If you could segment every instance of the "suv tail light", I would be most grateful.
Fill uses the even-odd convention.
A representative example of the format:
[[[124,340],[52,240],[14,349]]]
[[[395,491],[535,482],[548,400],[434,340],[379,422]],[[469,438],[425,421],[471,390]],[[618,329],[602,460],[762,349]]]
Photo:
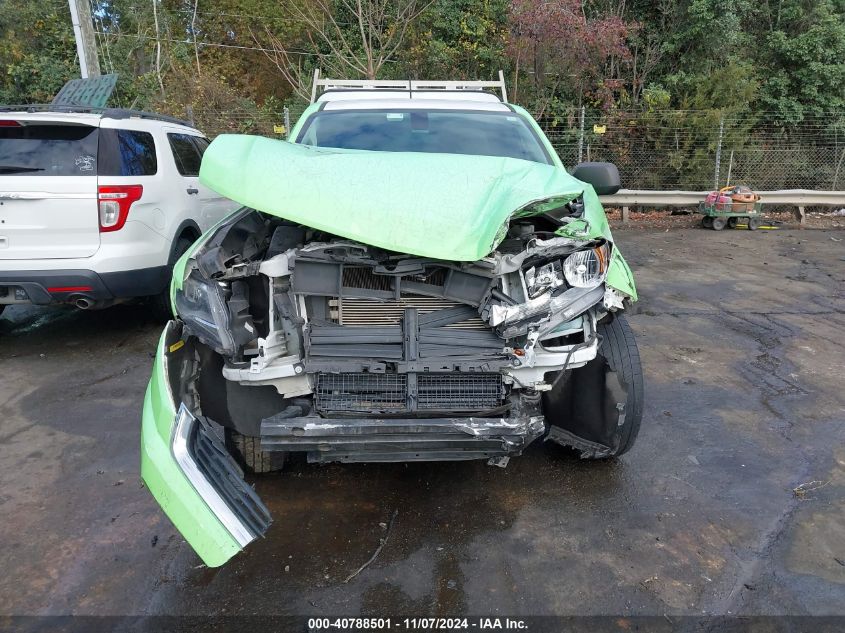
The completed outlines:
[[[125,225],[131,205],[142,197],[143,189],[142,185],[111,185],[98,187],[98,199],[100,232],[106,232],[117,231]]]

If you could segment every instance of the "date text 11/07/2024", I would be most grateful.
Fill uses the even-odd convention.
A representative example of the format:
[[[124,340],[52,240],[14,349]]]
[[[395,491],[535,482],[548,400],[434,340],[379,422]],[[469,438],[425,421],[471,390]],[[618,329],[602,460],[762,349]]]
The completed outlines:
[[[312,618],[308,620],[308,631],[333,630],[394,630],[398,629],[431,631],[436,630],[450,631],[455,630],[528,630],[528,625],[524,620],[517,618],[478,617],[474,618]]]

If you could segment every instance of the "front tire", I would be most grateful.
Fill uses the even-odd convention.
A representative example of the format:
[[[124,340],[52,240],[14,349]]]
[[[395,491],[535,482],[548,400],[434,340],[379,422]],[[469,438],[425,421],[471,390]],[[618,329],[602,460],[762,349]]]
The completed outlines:
[[[584,365],[555,380],[551,390],[543,393],[543,410],[550,429],[545,440],[576,449],[583,459],[595,460],[621,456],[632,448],[639,431],[643,413],[643,376],[638,349],[632,331],[624,315],[618,314],[597,325],[600,341],[596,356]]]
[[[610,457],[617,457],[629,451],[633,446],[640,430],[644,407],[644,379],[639,352],[633,332],[625,316],[618,313],[610,322],[600,323],[597,330],[602,337],[599,352],[605,359],[611,369],[619,373],[627,389],[624,424],[618,429],[619,441]]]
[[[254,474],[260,474],[281,471],[285,464],[287,453],[280,451],[263,451],[260,446],[260,438],[243,435],[231,429],[226,429],[226,444],[231,453],[240,466],[247,472]]]

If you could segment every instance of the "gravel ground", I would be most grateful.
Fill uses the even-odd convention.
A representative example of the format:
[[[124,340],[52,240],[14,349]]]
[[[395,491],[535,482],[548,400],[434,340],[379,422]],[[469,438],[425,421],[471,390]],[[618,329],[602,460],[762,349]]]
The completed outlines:
[[[563,449],[537,444],[503,470],[480,463],[456,463],[317,466],[296,462],[283,474],[258,478],[254,484],[276,519],[266,536],[220,569],[206,569],[157,507],[138,477],[140,407],[160,327],[140,307],[122,306],[93,314],[61,309],[11,308],[0,319],[0,584],[0,614],[403,614],[426,615],[495,614],[645,615],[758,614],[845,615],[845,399],[842,388],[845,293],[845,233],[833,230],[715,231],[688,228],[696,217],[661,217],[654,226],[637,214],[631,226],[615,233],[637,277],[641,298],[629,320],[638,337],[646,375],[646,408],[642,431],[634,449],[618,461],[585,464]],[[394,511],[397,517],[379,557],[349,583],[343,581],[375,552]]]

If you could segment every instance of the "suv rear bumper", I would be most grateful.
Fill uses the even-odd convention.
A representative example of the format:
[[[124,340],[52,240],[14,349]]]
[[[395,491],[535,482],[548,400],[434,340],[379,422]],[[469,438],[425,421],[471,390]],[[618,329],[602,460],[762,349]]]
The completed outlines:
[[[169,281],[168,268],[163,266],[133,270],[98,274],[94,271],[81,269],[67,270],[32,270],[4,271],[0,272],[0,304],[5,303],[2,288],[21,288],[26,294],[29,302],[40,305],[73,301],[81,297],[85,297],[95,301],[156,295],[167,287]]]

